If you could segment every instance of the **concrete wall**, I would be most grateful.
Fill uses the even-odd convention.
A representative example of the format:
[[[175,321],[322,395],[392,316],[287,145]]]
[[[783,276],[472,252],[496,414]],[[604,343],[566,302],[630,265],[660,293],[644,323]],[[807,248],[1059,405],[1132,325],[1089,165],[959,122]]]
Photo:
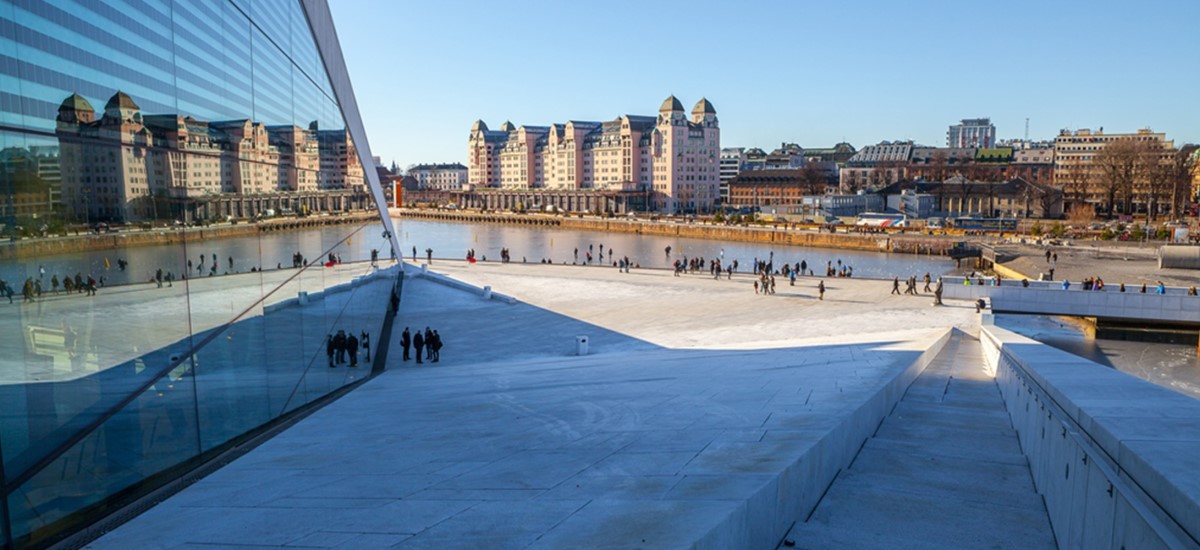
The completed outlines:
[[[998,312],[1081,316],[1120,320],[1136,320],[1200,324],[1200,296],[1187,296],[1185,288],[1167,288],[1164,295],[1155,294],[1152,285],[1144,295],[1139,292],[1140,287],[1127,287],[1127,292],[1121,293],[1116,286],[1109,286],[1103,291],[1083,291],[1081,283],[1073,282],[1069,290],[1064,291],[1060,282],[1031,281],[1027,289],[1019,281],[1002,280],[1000,286],[992,286],[992,279],[984,278],[984,285],[978,285],[978,279],[972,279],[973,285],[963,285],[963,277],[945,277],[943,299],[967,299],[990,298],[991,309]]]
[[[1043,496],[1060,548],[1200,548],[1200,401],[1182,395],[985,323],[980,332],[986,359],[994,372],[1023,451],[1028,458],[1036,487]]]
[[[1168,268],[1200,269],[1200,246],[1188,245],[1170,245],[1159,248],[1159,269]]]

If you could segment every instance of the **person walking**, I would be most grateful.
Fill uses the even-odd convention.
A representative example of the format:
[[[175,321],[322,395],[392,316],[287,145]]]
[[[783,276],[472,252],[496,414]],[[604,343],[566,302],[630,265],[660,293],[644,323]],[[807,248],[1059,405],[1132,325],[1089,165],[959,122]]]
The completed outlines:
[[[893,287],[891,293],[891,294],[896,295],[902,294],[901,293],[899,289],[899,282],[898,277],[894,277],[893,283]]]
[[[416,362],[418,365],[423,363],[422,359],[423,349],[425,345],[425,340],[421,331],[418,330],[413,337],[413,344],[415,352]]]
[[[931,285],[931,276],[928,271],[923,277],[924,287],[924,292],[931,292],[930,283]]]
[[[1164,295],[1165,293],[1165,287],[1164,283],[1160,280],[1156,282],[1158,283],[1157,284],[1155,293],[1159,295]]]
[[[819,281],[817,289],[818,289],[819,297],[818,295],[819,300],[823,301],[823,297],[825,293],[825,286],[823,280]]]
[[[430,345],[433,351],[432,358],[433,356],[432,362],[437,363],[440,359],[440,350],[442,347],[442,343],[439,332],[435,329],[432,334],[432,342]]]
[[[349,356],[350,368],[357,368],[358,359],[359,341],[357,337],[351,332],[346,339],[346,348]]]
[[[943,289],[943,280],[939,277],[936,287],[934,291],[934,301],[933,305],[938,306],[943,305],[942,301]]]
[[[408,361],[410,358],[410,348],[412,344],[412,340],[409,328],[406,326],[401,336],[400,342],[403,352],[403,361]]]

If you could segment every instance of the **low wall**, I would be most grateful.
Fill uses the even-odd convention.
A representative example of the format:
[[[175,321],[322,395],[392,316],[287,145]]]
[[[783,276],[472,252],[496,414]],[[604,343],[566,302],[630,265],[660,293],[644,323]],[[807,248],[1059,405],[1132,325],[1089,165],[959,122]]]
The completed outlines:
[[[1190,245],[1169,245],[1159,248],[1159,260],[1158,265],[1159,269],[1167,268],[1200,269],[1200,246]]]
[[[366,275],[355,278],[347,282],[325,288],[319,291],[299,293],[296,297],[288,298],[275,303],[263,305],[263,314],[272,313],[290,307],[305,305],[312,302],[322,300],[327,296],[337,293],[351,291],[363,285],[380,278],[394,278],[400,274],[398,266],[392,266],[386,268],[378,269]]]
[[[1060,548],[1200,548],[1200,401],[1185,396],[986,323],[980,331],[986,360],[996,373],[996,380],[1030,467],[1036,488],[1043,497]]]
[[[1070,289],[1063,291],[1061,281],[1030,281],[1030,287],[1024,287],[1020,281],[1002,280],[999,286],[995,286],[992,279],[984,278],[981,286],[978,279],[971,279],[973,284],[964,285],[964,277],[944,277],[943,298],[975,300],[988,297],[992,311],[1000,312],[1051,315],[1069,315],[1121,320],[1135,320],[1184,324],[1200,324],[1200,296],[1189,296],[1185,288],[1167,287],[1163,295],[1156,294],[1151,286],[1145,294],[1139,293],[1140,287],[1127,287],[1126,293],[1119,292],[1118,287],[1109,286],[1103,291],[1084,291],[1078,282],[1072,283]]]

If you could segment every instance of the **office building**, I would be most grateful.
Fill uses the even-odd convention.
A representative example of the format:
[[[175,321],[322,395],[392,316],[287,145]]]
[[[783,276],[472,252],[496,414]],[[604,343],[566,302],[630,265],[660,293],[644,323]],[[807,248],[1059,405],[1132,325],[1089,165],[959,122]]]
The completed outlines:
[[[947,134],[947,147],[954,148],[977,148],[986,149],[995,146],[995,135],[996,131],[989,118],[978,118],[976,119],[962,119],[959,124],[949,126]]]

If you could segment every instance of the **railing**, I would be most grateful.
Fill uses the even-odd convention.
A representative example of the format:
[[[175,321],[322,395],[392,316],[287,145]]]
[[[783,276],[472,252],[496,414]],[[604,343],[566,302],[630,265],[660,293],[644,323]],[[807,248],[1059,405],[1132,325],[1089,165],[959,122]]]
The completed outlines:
[[[990,325],[985,321],[981,334],[986,359],[996,372],[996,378],[1023,451],[1029,460],[1035,486],[1042,495],[1060,548],[1200,548],[1200,486],[1192,458],[1200,455],[1200,402],[1185,396]]]

